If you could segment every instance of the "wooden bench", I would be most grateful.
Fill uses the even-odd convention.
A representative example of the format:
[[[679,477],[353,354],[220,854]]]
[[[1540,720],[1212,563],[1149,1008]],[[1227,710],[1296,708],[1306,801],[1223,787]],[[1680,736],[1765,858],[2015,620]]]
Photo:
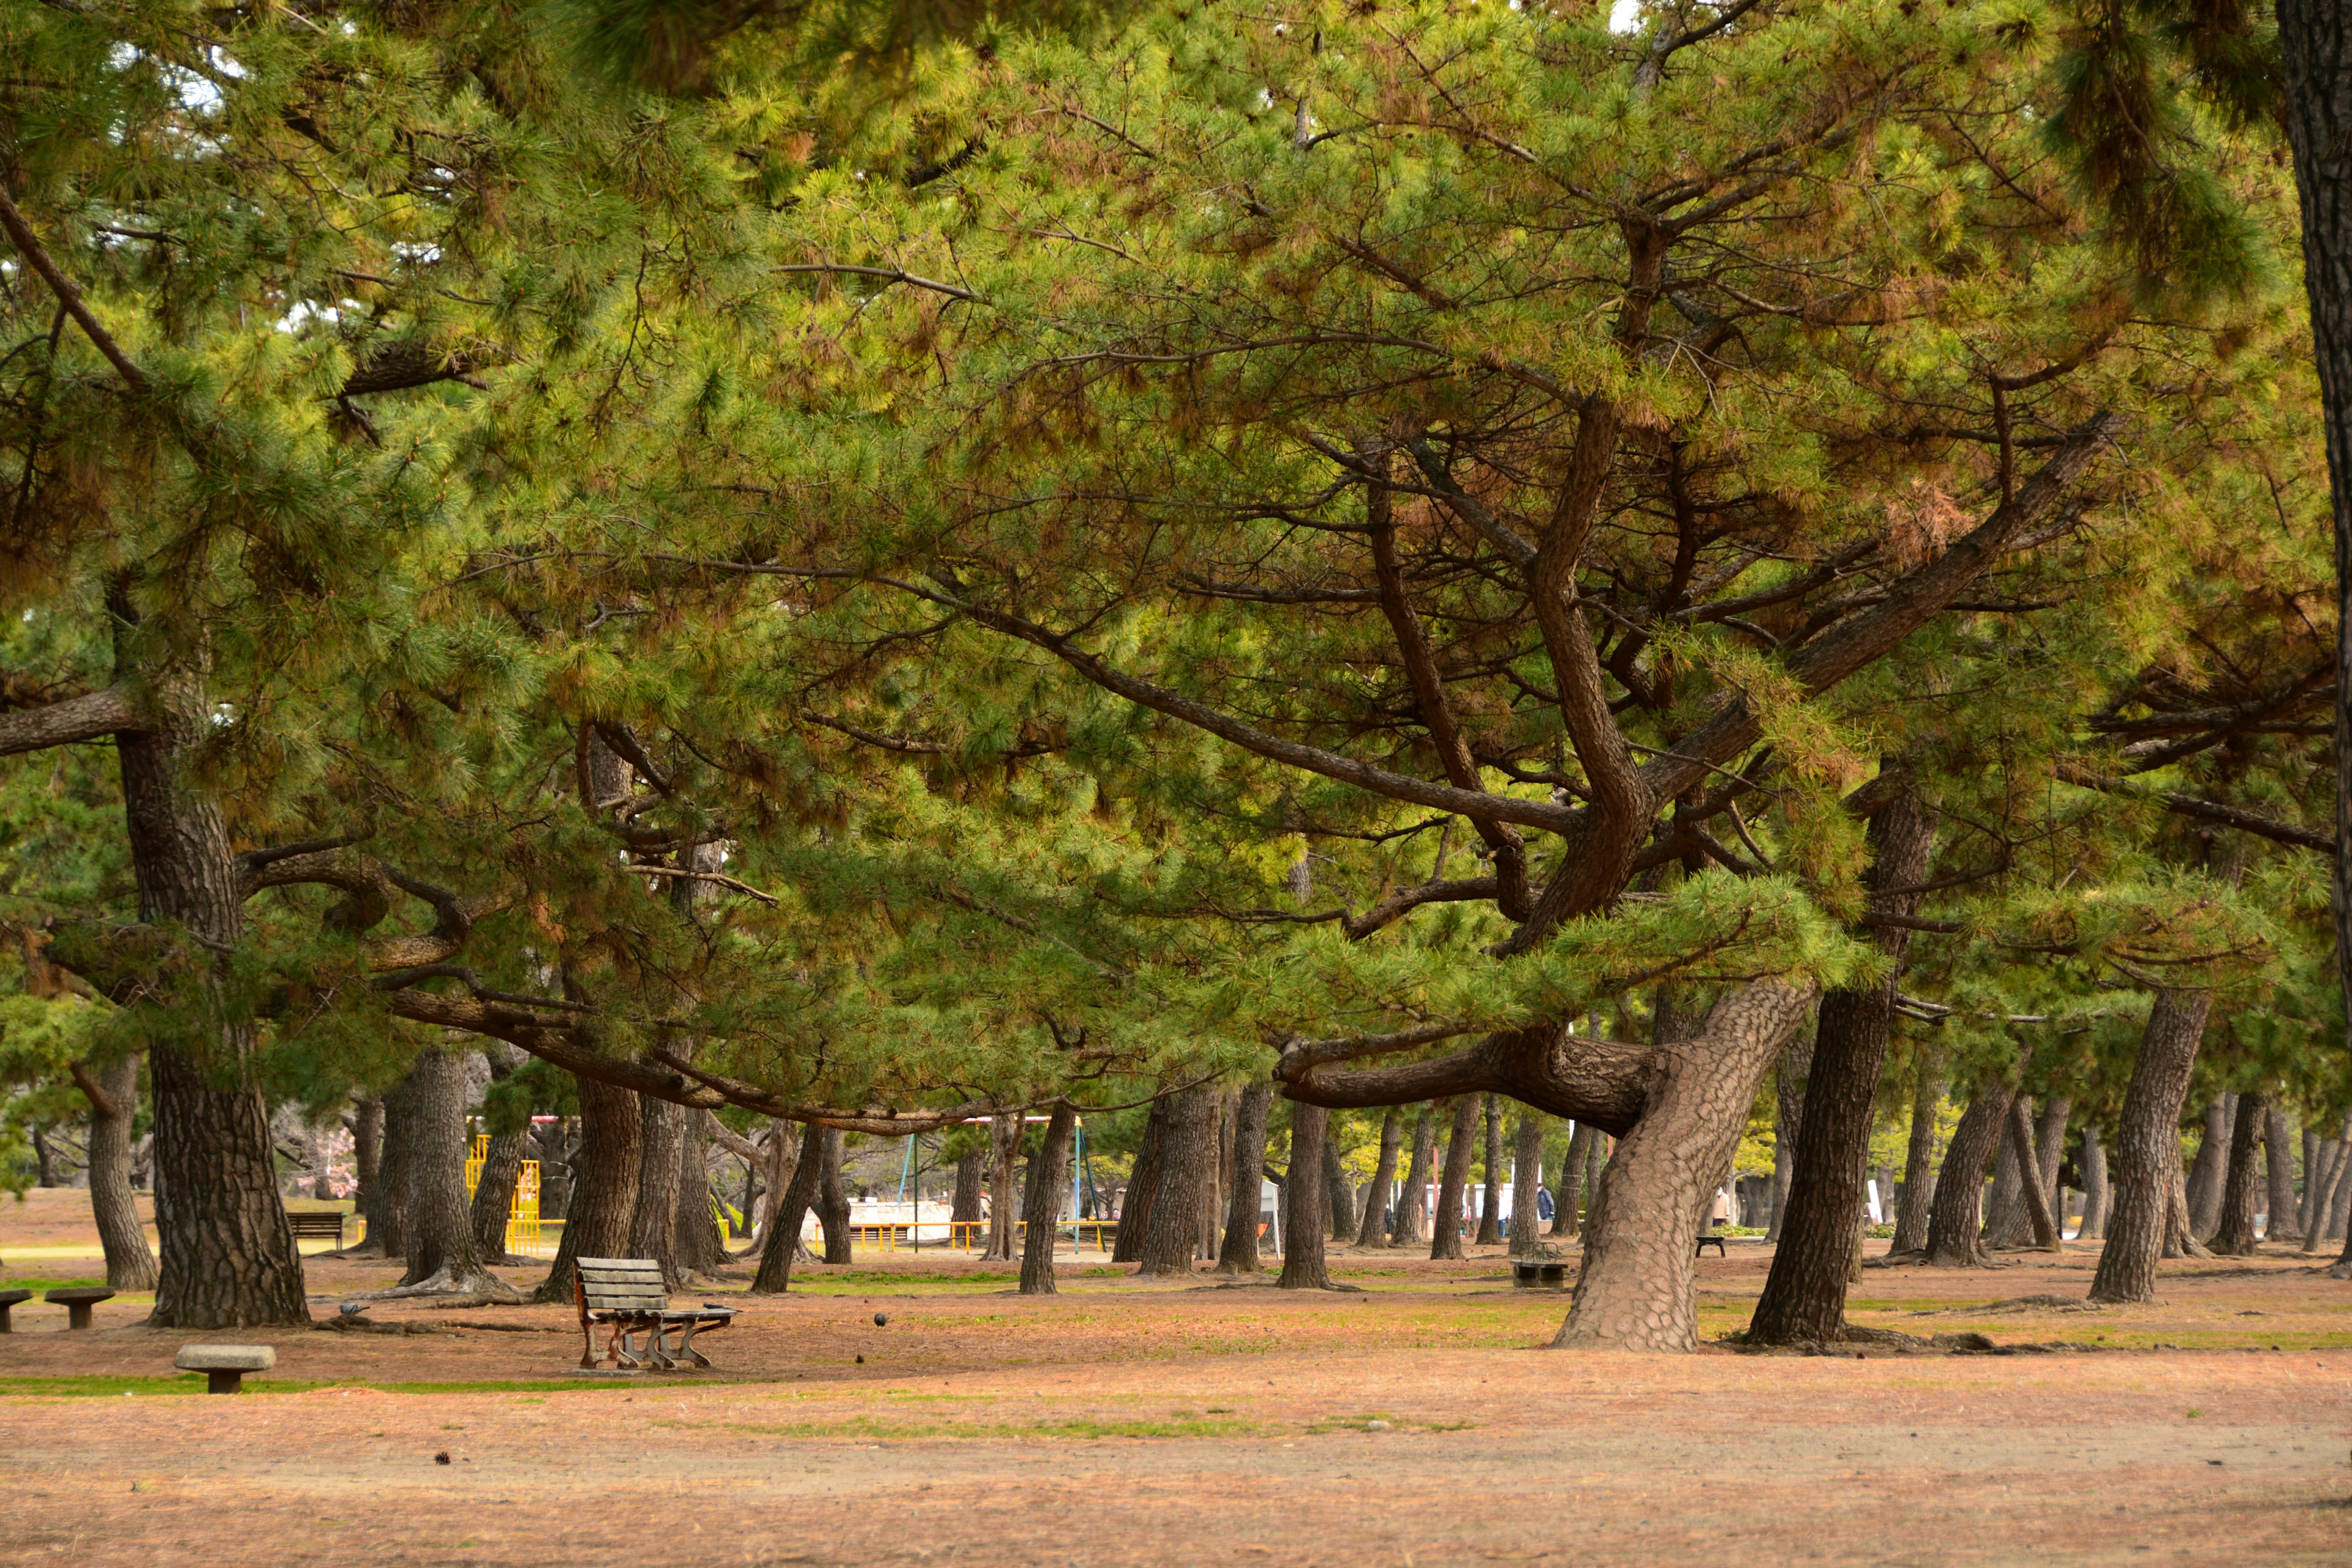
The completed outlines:
[[[346,1216],[340,1211],[293,1211],[288,1215],[297,1244],[305,1239],[330,1239],[341,1250]]]
[[[708,1304],[698,1310],[671,1310],[659,1265],[655,1259],[575,1258],[575,1292],[583,1340],[583,1370],[594,1370],[608,1361],[616,1368],[655,1367],[672,1371],[684,1363],[705,1368],[712,1364],[692,1343],[698,1330],[725,1327],[736,1314],[735,1309]],[[598,1354],[594,1331],[601,1326],[608,1331],[604,1353]],[[642,1344],[632,1347],[632,1337],[645,1335]]]

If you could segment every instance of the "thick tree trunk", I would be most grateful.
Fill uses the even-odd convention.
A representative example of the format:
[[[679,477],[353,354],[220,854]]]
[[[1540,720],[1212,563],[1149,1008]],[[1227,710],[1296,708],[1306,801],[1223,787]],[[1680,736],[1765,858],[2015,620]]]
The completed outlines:
[[[541,1168],[541,1214],[542,1221],[567,1221],[573,1187],[572,1163],[580,1144],[579,1117],[564,1117],[544,1127],[533,1126],[530,1136]]]
[[[376,1203],[370,1218],[367,1252],[389,1258],[404,1258],[408,1244],[409,1167],[413,1140],[415,1093],[410,1076],[404,1076],[382,1094],[383,1144],[379,1162]]]
[[[2012,1100],[2009,1115],[2010,1134],[2020,1152],[2021,1163],[2029,1168],[2021,1182],[2021,1197],[2036,1247],[2044,1251],[2063,1252],[2063,1240],[2050,1201],[2036,1167],[2034,1122],[2027,1097],[2021,1095]]]
[[[996,1115],[990,1123],[989,1175],[989,1217],[988,1244],[983,1255],[992,1259],[1012,1260],[1016,1255],[1019,1206],[1015,1177],[1024,1123],[1020,1113]]]
[[[488,1269],[477,1245],[463,1181],[467,1152],[467,1064],[463,1054],[436,1047],[423,1051],[408,1077],[407,1227],[406,1269],[398,1287],[387,1294],[449,1295],[480,1303],[519,1301],[520,1297]]]
[[[683,1274],[709,1276],[724,1264],[727,1255],[727,1237],[721,1230],[713,1206],[709,1141],[704,1129],[703,1111],[689,1112],[679,1161],[679,1182],[675,1248],[677,1260]]]
[[[825,1130],[812,1122],[803,1125],[793,1172],[786,1186],[762,1246],[761,1259],[750,1292],[757,1295],[788,1292],[793,1264],[803,1250],[802,1234],[805,1218],[816,1200],[822,1171]]]
[[[1323,1186],[1331,1239],[1344,1241],[1353,1236],[1355,1220],[1353,1198],[1339,1148],[1336,1132],[1328,1121],[1323,1142]]]
[[[2301,214],[2305,279],[2322,397],[2325,441],[2330,472],[2338,636],[2334,751],[2336,768],[2333,900],[2337,968],[2343,1005],[2352,1011],[2352,17],[2339,0],[2280,0],[2276,12],[2284,87],[2282,109],[2293,153]],[[2352,1237],[2331,1273],[2352,1279]]]
[[[1423,1104],[1417,1113],[1402,1191],[1395,1211],[1395,1225],[1390,1239],[1390,1247],[1402,1248],[1419,1245],[1424,1238],[1429,1204],[1428,1190],[1434,1157],[1435,1121],[1433,1108]]]
[[[1270,1081],[1253,1082],[1242,1090],[1236,1107],[1232,1156],[1234,1172],[1229,1188],[1226,1222],[1216,1270],[1220,1275],[1255,1276],[1262,1269],[1258,1235],[1262,1173],[1267,1142],[1266,1126],[1274,1089]]]
[[[824,1246],[823,1261],[828,1265],[848,1265],[853,1259],[849,1202],[844,1190],[843,1175],[845,1133],[838,1129],[826,1129],[823,1139],[816,1202]],[[1006,1194],[1008,1208],[1013,1185],[1009,1170],[1003,1189]],[[1022,1124],[1016,1116],[1013,1120],[1016,1132]],[[1008,1218],[1008,1236],[1015,1229]],[[1017,1134],[1013,1147],[1018,1152]]]
[[[379,1171],[383,1142],[383,1110],[381,1098],[371,1093],[353,1096],[352,1127],[355,1173],[354,1211],[364,1223],[363,1241],[374,1239],[375,1224],[373,1218],[380,1187]]]
[[[2210,1258],[2210,1251],[2196,1237],[2190,1226],[2185,1183],[2177,1162],[2167,1183],[2167,1205],[2161,1258]]]
[[[2306,1255],[2317,1253],[2326,1242],[2331,1203],[2337,1178],[2344,1173],[2352,1148],[2352,1116],[2345,1118],[2344,1136],[2322,1142],[2315,1164],[2306,1165],[2305,1215],[2303,1220],[2305,1237],[2301,1249]],[[2319,1173],[2315,1177],[2308,1173],[2315,1169]]]
[[[89,1190],[94,1218],[100,1233],[109,1287],[122,1293],[155,1290],[159,1276],[156,1259],[145,1238],[130,1178],[131,1133],[137,1104],[140,1057],[128,1051],[94,1069],[77,1063],[73,1075],[91,1106],[88,1150]]]
[[[2023,1198],[2020,1145],[2012,1120],[2005,1113],[1990,1195],[1987,1205],[1980,1237],[1989,1248],[2000,1246],[2013,1226],[2023,1228]],[[2030,1098],[2021,1095],[2012,1098],[2025,1100],[2029,1129],[2031,1124],[2032,1104]],[[2025,1142],[2025,1162],[2032,1162],[2031,1137]]]
[[[1934,1139],[1938,1111],[1943,1100],[1943,1084],[1939,1075],[1922,1062],[1915,1091],[1904,1181],[1894,1237],[1890,1244],[1889,1256],[1922,1251],[1926,1246],[1935,1189]]]
[[[2340,1161],[2330,1200],[2325,1239],[2329,1242],[2342,1241],[2352,1236],[2352,1156]]]
[[[1065,1100],[1055,1104],[1039,1152],[1033,1159],[1024,1215],[1026,1232],[1023,1251],[1019,1292],[1024,1295],[1050,1295],[1057,1293],[1053,1263],[1062,1202],[1068,1184],[1069,1159],[1076,1121],[1076,1108]]]
[[[1813,994],[1775,979],[1737,986],[1715,1005],[1697,1036],[1657,1048],[1653,1058],[1655,1077],[1638,1121],[1622,1137],[1601,1179],[1573,1304],[1555,1344],[1573,1348],[1676,1351],[1696,1349],[1695,1239],[1715,1184],[1728,1166],[1762,1079],[1806,1019]]]
[[[1545,1120],[1540,1113],[1523,1106],[1519,1111],[1515,1132],[1512,1199],[1508,1235],[1512,1256],[1526,1256],[1534,1253],[1539,1245],[1538,1194],[1540,1183],[1540,1160],[1546,1130]]]
[[[1276,1285],[1285,1289],[1328,1289],[1325,1250],[1324,1216],[1328,1207],[1324,1192],[1325,1175],[1323,1159],[1329,1111],[1320,1107],[1296,1103],[1292,1108],[1291,1146],[1286,1178],[1282,1194],[1284,1234],[1283,1267]]]
[[[2030,1143],[2044,1198],[2063,1231],[2063,1215],[2058,1188],[2058,1173],[2063,1158],[2063,1142],[2073,1103],[2070,1098],[2053,1095],[2032,1120],[2033,1135]],[[2035,1236],[2025,1194],[2021,1186],[2010,1223],[1999,1230],[1991,1242],[1997,1248],[2042,1245]]]
[[[1214,1168],[1215,1097],[1206,1087],[1195,1087],[1170,1095],[1156,1192],[1138,1261],[1141,1276],[1190,1275],[1200,1241],[1208,1194],[1202,1171]],[[1300,1238],[1285,1235],[1286,1248],[1302,1244]]]
[[[1392,1108],[1385,1111],[1374,1172],[1365,1195],[1356,1245],[1360,1247],[1384,1247],[1394,1206],[1391,1198],[1402,1141],[1402,1123],[1400,1114]]]
[[[1930,1266],[1953,1268],[1981,1267],[1990,1260],[1980,1237],[1979,1218],[1986,1172],[2003,1135],[2013,1091],[1996,1081],[1981,1085],[1964,1112],[1947,1150],[1937,1182],[1929,1223],[1925,1261]]]
[[[2236,1094],[2221,1094],[2208,1103],[2202,1114],[2202,1129],[2198,1152],[2188,1175],[2188,1199],[2192,1234],[2201,1242],[2211,1237],[2219,1226],[2235,1113]]]
[[[2270,1241],[2300,1241],[2301,1234],[2296,1223],[2294,1181],[2295,1135],[2281,1105],[2273,1100],[2266,1112],[2263,1133],[2267,1220],[2264,1239]]]
[[[1431,1257],[1433,1260],[1464,1258],[1462,1212],[1477,1133],[1480,1105],[1477,1096],[1462,1096],[1454,1100],[1444,1168],[1431,1217]]]
[[[1781,1237],[1747,1336],[1754,1343],[1834,1342],[1844,1335],[1843,1309],[1848,1283],[1859,1266],[1861,1229],[1866,1211],[1866,1173],[1874,1106],[1892,1034],[1896,988],[1910,934],[1901,927],[1883,927],[1872,934],[1890,963],[1884,979],[1871,986],[1830,992],[1822,999],[1795,1139],[1787,1212],[1776,1216]],[[1872,912],[1907,918],[1916,913],[1921,895],[1910,890],[1924,881],[1932,853],[1936,817],[1907,795],[1873,817],[1868,831],[1874,862],[1867,875]]]
[[[2306,1245],[2302,1250],[2312,1251],[2308,1244],[2314,1229],[2315,1207],[2326,1181],[2335,1144],[2333,1140],[2322,1140],[2314,1123],[2307,1121],[2302,1131],[2302,1163],[2303,1184],[2296,1209],[2296,1226]]]
[[[1806,1086],[1810,1079],[1813,1041],[1802,1038],[1791,1041],[1780,1064],[1775,1095],[1774,1158],[1771,1188],[1771,1211],[1768,1221],[1766,1241],[1776,1246],[1780,1241],[1795,1169],[1796,1145],[1802,1121]]]
[[[954,1167],[954,1183],[950,1209],[950,1224],[979,1224],[984,1217],[982,1197],[983,1185],[983,1152],[973,1147],[959,1157]]]
[[[2248,1090],[2238,1095],[2228,1152],[2228,1164],[2222,1181],[2219,1220],[2210,1248],[2218,1256],[2251,1256],[2256,1252],[2259,1239],[2256,1227],[2258,1177],[2256,1167],[2259,1146],[2269,1108],[2265,1096]]]
[[[2211,1005],[2210,994],[2162,990],[2155,997],[2119,1117],[2114,1162],[2114,1193],[2104,1247],[2088,1299],[2098,1303],[2153,1301],[2178,1155],[2179,1114]]]
[[[1579,1237],[1585,1188],[1585,1174],[1598,1134],[1590,1122],[1576,1122],[1567,1152],[1563,1158],[1559,1187],[1555,1194],[1555,1215],[1551,1227],[1551,1235],[1571,1240]]]
[[[675,1291],[685,1283],[676,1249],[683,1149],[686,1142],[687,1108],[647,1096],[639,1096],[640,1131],[637,1186],[626,1256],[659,1263],[667,1289]]]
[[[1170,1119],[1173,1112],[1168,1096],[1161,1096],[1151,1101],[1121,1207],[1112,1261],[1131,1262],[1139,1260],[1159,1192]]]
[[[569,1303],[574,1300],[574,1258],[618,1258],[627,1255],[640,1177],[642,1121],[638,1098],[632,1090],[574,1076],[581,1124],[572,1194],[557,1258],[533,1299],[542,1302]]]
[[[1483,1098],[1483,1155],[1485,1167],[1480,1196],[1481,1207],[1474,1243],[1482,1246],[1499,1245],[1503,1239],[1499,1215],[1502,1152],[1501,1109],[1497,1097],[1490,1093]]]
[[[2095,1126],[2085,1126],[2083,1131],[2080,1160],[2084,1187],[2084,1217],[2078,1238],[2085,1241],[2104,1238],[2112,1199],[2106,1152]]]
[[[508,1254],[506,1237],[528,1137],[525,1131],[491,1134],[469,1207],[469,1221],[477,1253],[485,1262],[517,1265],[530,1260]]]

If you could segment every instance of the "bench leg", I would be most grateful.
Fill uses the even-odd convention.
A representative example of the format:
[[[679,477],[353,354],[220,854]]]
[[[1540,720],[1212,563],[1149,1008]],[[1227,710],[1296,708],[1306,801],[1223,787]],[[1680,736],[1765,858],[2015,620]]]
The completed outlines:
[[[90,1331],[93,1327],[93,1304],[83,1302],[68,1302],[68,1331]]]
[[[210,1370],[208,1373],[208,1394],[234,1394],[241,1392],[242,1371],[236,1370]]]
[[[708,1368],[712,1364],[707,1357],[692,1347],[692,1341],[701,1324],[690,1322],[686,1324],[672,1352],[675,1357],[689,1362],[696,1367]]]

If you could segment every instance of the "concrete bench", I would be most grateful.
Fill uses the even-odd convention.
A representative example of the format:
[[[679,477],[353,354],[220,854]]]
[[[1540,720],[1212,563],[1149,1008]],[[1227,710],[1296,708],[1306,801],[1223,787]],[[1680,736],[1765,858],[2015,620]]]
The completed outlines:
[[[1566,1289],[1568,1266],[1565,1262],[1538,1258],[1514,1259],[1513,1266],[1514,1287],[1522,1289],[1546,1289],[1558,1290]]]
[[[48,1302],[67,1306],[68,1312],[68,1331],[93,1330],[93,1308],[98,1303],[112,1298],[115,1293],[112,1289],[101,1287],[70,1287],[50,1289],[45,1293],[44,1300]]]
[[[29,1289],[16,1289],[0,1292],[0,1335],[13,1332],[11,1315],[14,1307],[33,1298],[35,1292]]]
[[[174,1357],[174,1365],[177,1370],[207,1373],[209,1394],[236,1394],[241,1391],[241,1378],[247,1373],[271,1369],[275,1363],[274,1346],[200,1343],[183,1346]]]

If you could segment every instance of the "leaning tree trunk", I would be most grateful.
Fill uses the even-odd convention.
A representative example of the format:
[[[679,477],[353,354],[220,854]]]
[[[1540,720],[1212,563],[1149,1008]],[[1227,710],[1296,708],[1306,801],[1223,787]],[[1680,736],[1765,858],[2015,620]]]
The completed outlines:
[[[1806,1081],[1810,1079],[1812,1041],[1792,1039],[1780,1064],[1775,1096],[1774,1146],[1770,1214],[1768,1219],[1766,1243],[1777,1246],[1781,1237],[1794,1173],[1796,1143],[1802,1121]]]
[[[2269,1105],[2263,1094],[2248,1090],[2238,1095],[2229,1148],[2228,1165],[2222,1180],[2219,1220],[2210,1245],[2216,1256],[2252,1256],[2256,1251],[2257,1151]]]
[[[989,1224],[985,1258],[1011,1261],[1016,1255],[1018,1206],[1015,1176],[1024,1122],[1020,1113],[997,1114],[990,1122]],[[828,1232],[828,1258],[830,1261],[830,1237]]]
[[[465,1058],[459,1052],[435,1047],[423,1051],[408,1079],[411,1121],[409,1132],[406,1271],[394,1290],[377,1294],[452,1296],[478,1303],[518,1301],[522,1298],[488,1269],[478,1246],[464,1188],[464,1169],[467,1153],[466,1102],[468,1082]]]
[[[803,1126],[794,1170],[779,1203],[762,1247],[761,1258],[750,1292],[755,1294],[785,1293],[789,1289],[792,1266],[802,1249],[802,1235],[804,1220],[817,1196],[824,1154],[824,1130],[813,1122]]]
[[[2190,1231],[2201,1242],[2210,1237],[2219,1226],[2237,1095],[2221,1093],[2209,1101],[2201,1116],[2202,1127],[2198,1152],[2186,1179]]]
[[[684,1283],[676,1251],[681,1169],[688,1108],[643,1095],[638,1097],[640,1120],[638,1178],[626,1257],[656,1261],[661,1268],[666,1289],[677,1291]]]
[[[1955,1268],[1981,1267],[1991,1261],[1979,1233],[1985,1175],[2002,1137],[2013,1091],[1996,1081],[1984,1084],[1974,1096],[1956,1129],[1939,1173],[1928,1227],[1925,1260],[1929,1266]]]
[[[1434,1109],[1425,1104],[1419,1109],[1408,1158],[1403,1190],[1396,1207],[1390,1247],[1402,1248],[1417,1245],[1423,1240],[1428,1208],[1428,1189],[1434,1156]]]
[[[1898,1206],[1895,1233],[1889,1246],[1889,1257],[1924,1250],[1927,1241],[1935,1187],[1934,1141],[1938,1110],[1943,1100],[1943,1085],[1939,1077],[1923,1062],[1920,1066],[1915,1092],[1902,1194]]]
[[[526,1131],[491,1134],[469,1206],[469,1221],[478,1255],[485,1261],[512,1266],[530,1261],[508,1253],[506,1240],[528,1135]]]
[[[2013,1220],[2023,1219],[2022,1168],[2019,1142],[2012,1121],[2005,1114],[2001,1141],[1998,1151],[1992,1187],[1980,1235],[1988,1248],[2000,1247]],[[2031,1126],[2032,1104],[2030,1097],[2018,1095],[2013,1100],[2024,1100],[2029,1131]],[[2032,1163],[2032,1142],[2030,1135],[2024,1143],[2024,1163]]]
[[[2302,224],[2304,268],[2322,398],[2325,441],[2330,472],[2338,636],[2335,732],[2336,793],[2333,904],[2339,990],[2344,1006],[2352,1011],[2352,17],[2339,0],[2279,0],[2276,14],[2284,88],[2281,105],[2294,159]],[[2352,1279],[2352,1234],[2331,1273]]]
[[[1510,1255],[1526,1256],[1535,1252],[1539,1244],[1537,1233],[1541,1152],[1545,1132],[1545,1118],[1538,1112],[1524,1107],[1520,1110],[1515,1132],[1512,1200],[1508,1236]]]
[[[1806,1019],[1814,994],[1774,978],[1733,988],[1714,1006],[1697,1036],[1658,1047],[1651,1056],[1653,1081],[1638,1121],[1622,1135],[1600,1181],[1573,1303],[1555,1345],[1576,1348],[1684,1351],[1696,1346],[1694,1241],[1715,1184],[1728,1166],[1762,1079]]]
[[[1480,1105],[1478,1096],[1465,1096],[1456,1098],[1444,1163],[1432,1216],[1431,1256],[1433,1260],[1463,1259],[1462,1211],[1477,1133]]]
[[[1498,1098],[1490,1093],[1483,1098],[1483,1145],[1484,1171],[1478,1222],[1474,1241],[1476,1246],[1499,1245],[1503,1239],[1500,1218],[1500,1174],[1502,1142],[1501,1112]]]
[[[2084,1186],[2084,1218],[2077,1238],[2085,1241],[2104,1238],[2112,1198],[2106,1151],[2095,1126],[2084,1127],[2079,1158]]]
[[[1209,1193],[1202,1176],[1204,1169],[1213,1169],[1216,1098],[1210,1089],[1196,1086],[1166,1097],[1168,1110],[1163,1131],[1156,1189],[1139,1255],[1139,1276],[1189,1275],[1198,1248]],[[1285,1235],[1286,1249],[1301,1244],[1297,1237]]]
[[[2331,1241],[2345,1239],[2352,1234],[2352,1156],[2340,1161],[2327,1212],[2326,1239]]]
[[[1159,1191],[1169,1123],[1172,1111],[1169,1096],[1160,1096],[1151,1102],[1121,1206],[1112,1258],[1113,1263],[1139,1261]]]
[[[2352,1114],[2347,1114],[2340,1137],[2322,1142],[2317,1168],[2322,1173],[2315,1178],[2306,1173],[2306,1205],[2309,1215],[2304,1220],[2305,1237],[2301,1250],[2305,1254],[2317,1254],[2327,1239],[2332,1200],[2338,1182],[2352,1167]]]
[[[2302,1236],[2296,1221],[2294,1172],[2295,1136],[2283,1108],[2274,1099],[2268,1106],[2263,1131],[2265,1158],[2267,1226],[2264,1239],[2272,1241],[2299,1241]]]
[[[1055,1103],[1038,1153],[1033,1157],[1024,1215],[1026,1232],[1023,1251],[1019,1293],[1026,1296],[1056,1294],[1054,1262],[1061,1203],[1068,1182],[1069,1158],[1076,1120],[1076,1107],[1066,1100]]]
[[[1867,987],[1829,992],[1821,1004],[1794,1147],[1787,1212],[1775,1217],[1780,1227],[1780,1242],[1748,1333],[1750,1343],[1829,1343],[1843,1338],[1847,1285],[1857,1266],[1874,1105],[1892,1034],[1896,988],[1908,942],[1908,930],[1890,924],[1872,934],[1889,963],[1883,979]],[[1869,883],[1871,913],[1908,919],[1916,914],[1933,847],[1936,816],[1907,794],[1873,817],[1868,831],[1873,855]]]
[[[140,1058],[136,1052],[125,1052],[94,1070],[78,1062],[72,1073],[91,1107],[88,1152],[91,1204],[105,1258],[108,1286],[118,1291],[152,1291],[159,1284],[156,1258],[147,1244],[130,1179],[131,1131],[136,1110]]]
[[[2178,1155],[2179,1114],[2211,1005],[2210,993],[2159,990],[2151,1007],[2119,1118],[2114,1153],[2114,1195],[2103,1249],[2088,1300],[2108,1303],[2153,1301]]]
[[[1327,1268],[1323,1216],[1328,1206],[1323,1190],[1325,1179],[1322,1156],[1330,1112],[1324,1108],[1301,1104],[1292,1107],[1291,1144],[1286,1180],[1282,1192],[1284,1233],[1283,1266],[1276,1288],[1287,1289],[1327,1289],[1330,1288]]]
[[[638,1098],[632,1090],[574,1076],[580,1113],[580,1142],[573,1157],[576,1173],[563,1232],[553,1267],[532,1298],[541,1302],[568,1303],[574,1300],[575,1258],[618,1258],[626,1255],[639,1184],[642,1124]]]
[[[2009,1121],[2011,1135],[2019,1149],[2021,1163],[2026,1169],[2021,1178],[2021,1197],[2036,1246],[2042,1250],[2054,1253],[2063,1251],[2063,1238],[2036,1166],[2034,1124],[2027,1098],[2020,1094],[2011,1100]]]
[[[1576,1121],[1562,1164],[1559,1187],[1555,1194],[1555,1213],[1550,1234],[1571,1240],[1579,1236],[1584,1195],[1583,1176],[1598,1132],[1588,1121]]]
[[[2051,1096],[2036,1116],[2032,1119],[2032,1137],[2026,1146],[2032,1150],[2041,1188],[2063,1233],[2063,1214],[2059,1209],[2058,1176],[2063,1161],[2064,1134],[2071,1117],[2072,1099],[2063,1096]],[[2025,1192],[2021,1185],[2010,1224],[1999,1227],[1991,1244],[1998,1247],[2023,1247],[2029,1244],[2042,1245],[2034,1230]]]
[[[1234,1173],[1229,1188],[1227,1217],[1216,1270],[1218,1274],[1255,1277],[1262,1268],[1258,1241],[1261,1186],[1267,1137],[1266,1125],[1273,1092],[1270,1081],[1250,1083],[1240,1094],[1235,1115],[1232,1159]]]
[[[1355,1244],[1360,1247],[1372,1247],[1385,1245],[1392,1211],[1391,1191],[1396,1181],[1396,1166],[1402,1141],[1402,1119],[1392,1107],[1384,1112],[1380,1146],[1371,1180],[1366,1193]]]
[[[828,1265],[846,1265],[853,1261],[850,1226],[850,1206],[842,1183],[845,1134],[840,1129],[827,1129],[823,1142],[816,1199],[824,1244],[824,1262]],[[1004,1186],[1009,1198],[1013,1184],[1008,1177]]]
[[[143,680],[167,712],[156,729],[119,732],[116,750],[141,922],[151,929],[184,931],[191,948],[152,998],[131,1004],[148,1017],[161,1262],[151,1327],[198,1330],[308,1323],[301,1260],[278,1192],[268,1113],[255,1076],[256,1028],[231,999],[230,966],[242,934],[239,867],[221,811],[189,786],[190,753],[212,728],[209,706],[191,682],[157,672]],[[135,616],[119,605],[117,678],[142,680],[133,652]]]

